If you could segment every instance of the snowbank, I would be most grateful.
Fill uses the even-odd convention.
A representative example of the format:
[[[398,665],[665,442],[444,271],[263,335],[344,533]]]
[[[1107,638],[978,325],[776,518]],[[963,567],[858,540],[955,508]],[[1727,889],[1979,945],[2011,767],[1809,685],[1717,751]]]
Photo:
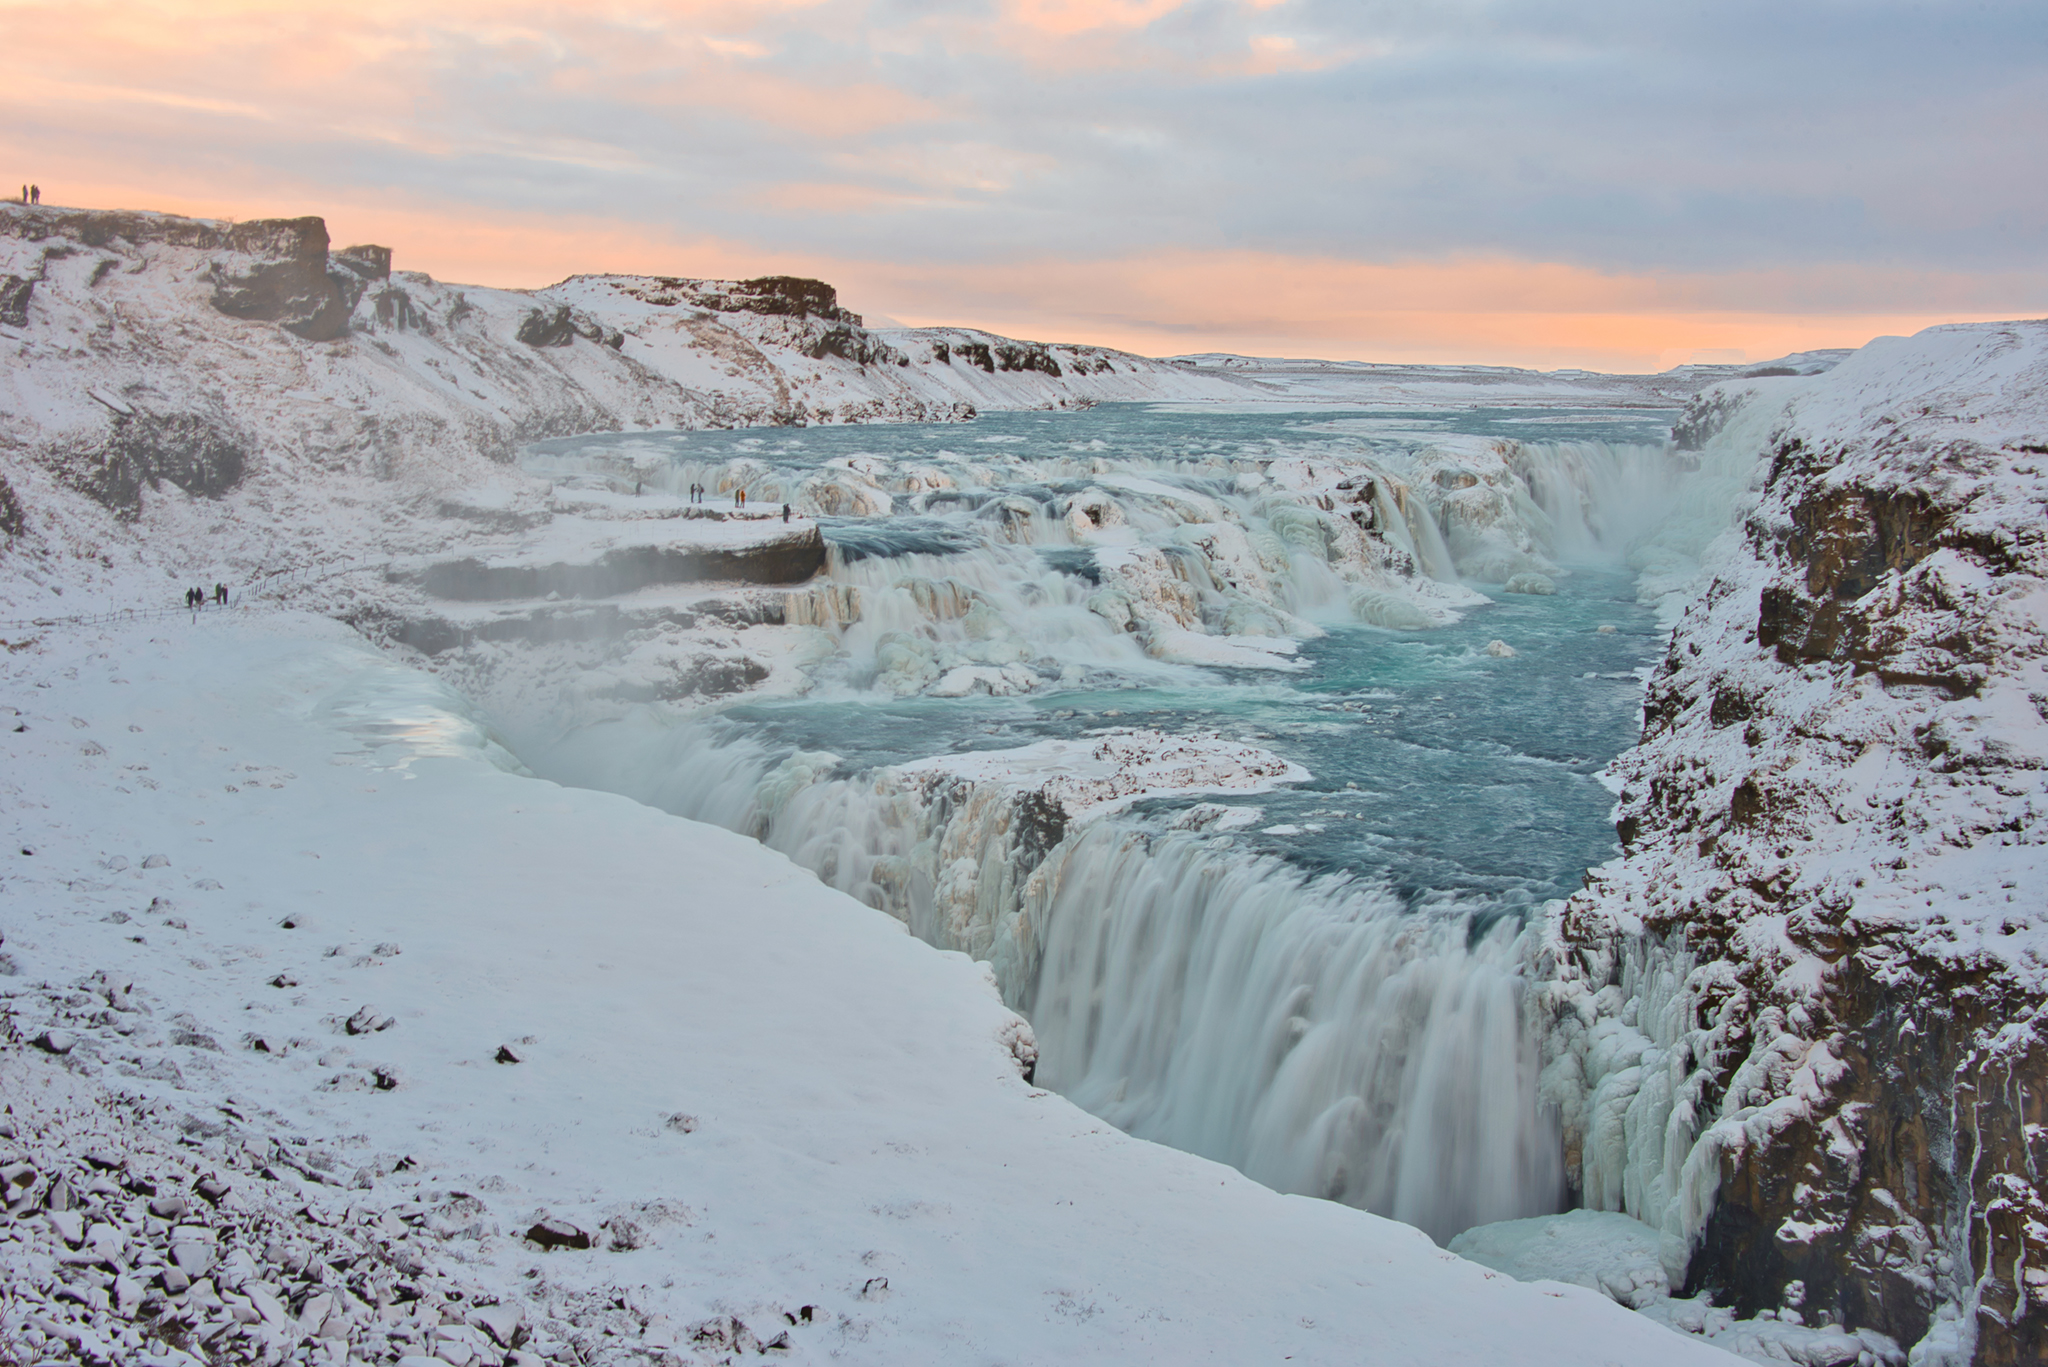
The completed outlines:
[[[398,1288],[383,1311],[334,1263],[239,1265],[162,1301],[206,1331],[233,1321],[237,1290],[264,1332],[289,1347],[308,1332],[263,1314],[264,1296],[332,1294],[342,1336],[318,1341],[323,1361],[478,1348],[453,1322],[495,1297],[532,1329],[527,1349],[549,1358],[724,1357],[743,1323],[757,1342],[785,1333],[793,1359],[1249,1362],[1283,1357],[1443,1363],[1725,1360],[1589,1293],[1523,1285],[1437,1251],[1417,1232],[1331,1203],[1278,1196],[1225,1168],[1129,1138],[1025,1081],[1029,1037],[968,959],[935,951],[751,841],[614,798],[523,778],[452,695],[317,618],[211,618],[176,630],[49,634],[6,657],[4,947],[7,1060],[12,1147],[47,1149],[33,1075],[53,1068],[153,1135],[183,1134],[179,1159],[287,1216],[368,1246],[404,1247],[396,1281],[450,1308],[434,1326]],[[41,1218],[19,1219],[0,1248],[14,1274],[90,1285],[125,1256],[131,1280],[157,1278],[140,1214],[132,1249],[88,1233],[89,1255],[56,1260]],[[130,1312],[88,1296],[61,1312],[117,1336]],[[107,1188],[79,1194],[82,1225],[109,1222],[131,1199]],[[72,1036],[63,1054],[29,1053],[21,1042],[56,1032]]]
[[[947,755],[896,767],[896,774],[915,780],[928,774],[1035,791],[1059,805],[1070,821],[1104,815],[1149,797],[1214,793],[1256,793],[1311,777],[1305,769],[1261,748],[1224,740],[1215,734],[1171,735],[1144,729],[1111,729],[1072,740],[1050,739],[1025,747]]]

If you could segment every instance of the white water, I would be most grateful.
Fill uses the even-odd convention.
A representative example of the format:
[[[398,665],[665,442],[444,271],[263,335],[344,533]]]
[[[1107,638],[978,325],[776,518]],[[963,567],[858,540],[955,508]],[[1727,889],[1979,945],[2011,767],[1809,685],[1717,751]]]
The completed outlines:
[[[1275,859],[1212,854],[1187,836],[1154,837],[1115,822],[1090,828],[1049,860],[1040,969],[1023,1005],[1039,1036],[1039,1080],[1130,1132],[1229,1163],[1267,1185],[1358,1205],[1416,1225],[1440,1240],[1472,1225],[1556,1210],[1564,1190],[1558,1131],[1538,1102],[1538,1052],[1523,1015],[1519,925],[1505,919],[1476,936],[1471,912],[1412,912],[1384,889],[1340,879],[1310,883]]]
[[[1070,831],[1050,850],[1042,818],[1011,785],[910,783],[885,766],[850,772],[831,733],[796,746],[726,724],[684,726],[650,711],[523,751],[541,772],[748,832],[934,943],[992,961],[1006,997],[1034,1020],[1043,1081],[1132,1132],[1228,1162],[1272,1186],[1352,1203],[1417,1224],[1440,1239],[1470,1225],[1556,1210],[1564,1188],[1558,1125],[1539,1097],[1536,1028],[1524,1008],[1522,910],[1473,889],[1403,892],[1361,876],[1312,879],[1297,866],[1208,834],[1164,831],[1161,815],[1109,819]],[[1458,584],[1459,574],[1564,573],[1562,563],[1620,559],[1682,514],[1726,526],[1728,497],[1688,500],[1661,448],[1585,442],[1525,445],[1464,441],[1413,453],[1186,461],[1001,452],[1000,458],[693,460],[654,474],[679,488],[695,481],[821,512],[866,511],[875,520],[838,528],[827,576],[790,596],[789,619],[815,627],[833,646],[818,676],[821,697],[1044,696],[1049,709],[1071,688],[1187,688],[1202,661],[1287,669],[1297,643],[1343,621],[1439,628],[1489,601]],[[901,758],[985,744],[963,711],[898,744]],[[1327,777],[1343,759],[1310,746],[1298,758]],[[843,703],[833,725],[863,729],[869,720]],[[1660,568],[1683,554],[1658,546]]]

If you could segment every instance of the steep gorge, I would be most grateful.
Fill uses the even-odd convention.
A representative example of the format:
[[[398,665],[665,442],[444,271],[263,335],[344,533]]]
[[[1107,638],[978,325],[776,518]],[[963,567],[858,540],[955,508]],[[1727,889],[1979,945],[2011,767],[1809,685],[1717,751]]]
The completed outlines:
[[[1741,1312],[1878,1329],[1918,1348],[1916,1361],[2019,1365],[2048,1357],[2048,1137],[2042,1092],[2048,1089],[2048,941],[2042,929],[2043,816],[2048,813],[2048,483],[2043,478],[2048,325],[2006,324],[1878,341],[1820,381],[1706,394],[1689,417],[1697,429],[1736,409],[1779,406],[1761,498],[1701,599],[1688,608],[1649,687],[1643,742],[1621,761],[1624,858],[1597,871],[1550,925],[1545,951],[1552,1026],[1548,1090],[1565,1115],[1570,1162],[1586,1205],[1625,1211],[1663,1230],[1667,1271]]]

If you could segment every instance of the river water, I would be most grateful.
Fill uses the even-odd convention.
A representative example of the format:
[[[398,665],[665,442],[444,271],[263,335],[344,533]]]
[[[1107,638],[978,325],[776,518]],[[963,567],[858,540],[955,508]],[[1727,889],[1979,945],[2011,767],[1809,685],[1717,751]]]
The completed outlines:
[[[1559,1136],[1537,1093],[1537,1046],[1524,1009],[1525,926],[1616,849],[1600,769],[1637,735],[1642,677],[1663,639],[1636,572],[1671,568],[1658,532],[1686,503],[1684,473],[1663,445],[1670,414],[1573,410],[1312,414],[1116,406],[1069,414],[996,414],[959,426],[583,437],[533,447],[526,466],[560,479],[705,486],[820,517],[832,555],[823,581],[791,597],[791,621],[809,623],[807,694],[682,718],[652,708],[520,747],[535,771],[750,832],[934,942],[991,961],[1006,998],[1032,1021],[1041,1051],[1036,1080],[1133,1133],[1230,1163],[1272,1187],[1350,1202],[1418,1225],[1441,1240],[1469,1225],[1557,1210],[1565,1196]],[[1001,785],[916,786],[892,777],[896,766],[938,755],[1080,737],[1106,727],[1217,735],[1275,752],[1312,776],[1269,792],[1151,798],[1096,820],[1061,824]]]

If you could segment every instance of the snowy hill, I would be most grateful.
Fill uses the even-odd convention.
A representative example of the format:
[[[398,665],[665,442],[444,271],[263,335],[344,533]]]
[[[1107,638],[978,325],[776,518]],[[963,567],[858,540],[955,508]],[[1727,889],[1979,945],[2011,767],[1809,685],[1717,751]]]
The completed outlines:
[[[532,499],[531,484],[503,467],[522,444],[546,436],[618,429],[961,419],[981,408],[1070,406],[1111,398],[1217,398],[1238,388],[1139,357],[1094,347],[1042,346],[960,329],[872,333],[822,283],[777,277],[745,282],[582,276],[534,293],[450,286],[416,273],[392,272],[389,248],[331,249],[318,218],[238,223],[0,204],[0,531],[64,562],[56,590],[105,597],[135,567],[236,582],[341,556],[442,547],[461,531],[440,513],[451,491],[474,518],[478,502]],[[375,551],[333,536],[369,501],[384,505]],[[41,611],[40,571],[0,585],[0,604]],[[237,488],[242,506],[208,511],[205,500]],[[200,504],[146,498],[162,488],[200,497]]]

